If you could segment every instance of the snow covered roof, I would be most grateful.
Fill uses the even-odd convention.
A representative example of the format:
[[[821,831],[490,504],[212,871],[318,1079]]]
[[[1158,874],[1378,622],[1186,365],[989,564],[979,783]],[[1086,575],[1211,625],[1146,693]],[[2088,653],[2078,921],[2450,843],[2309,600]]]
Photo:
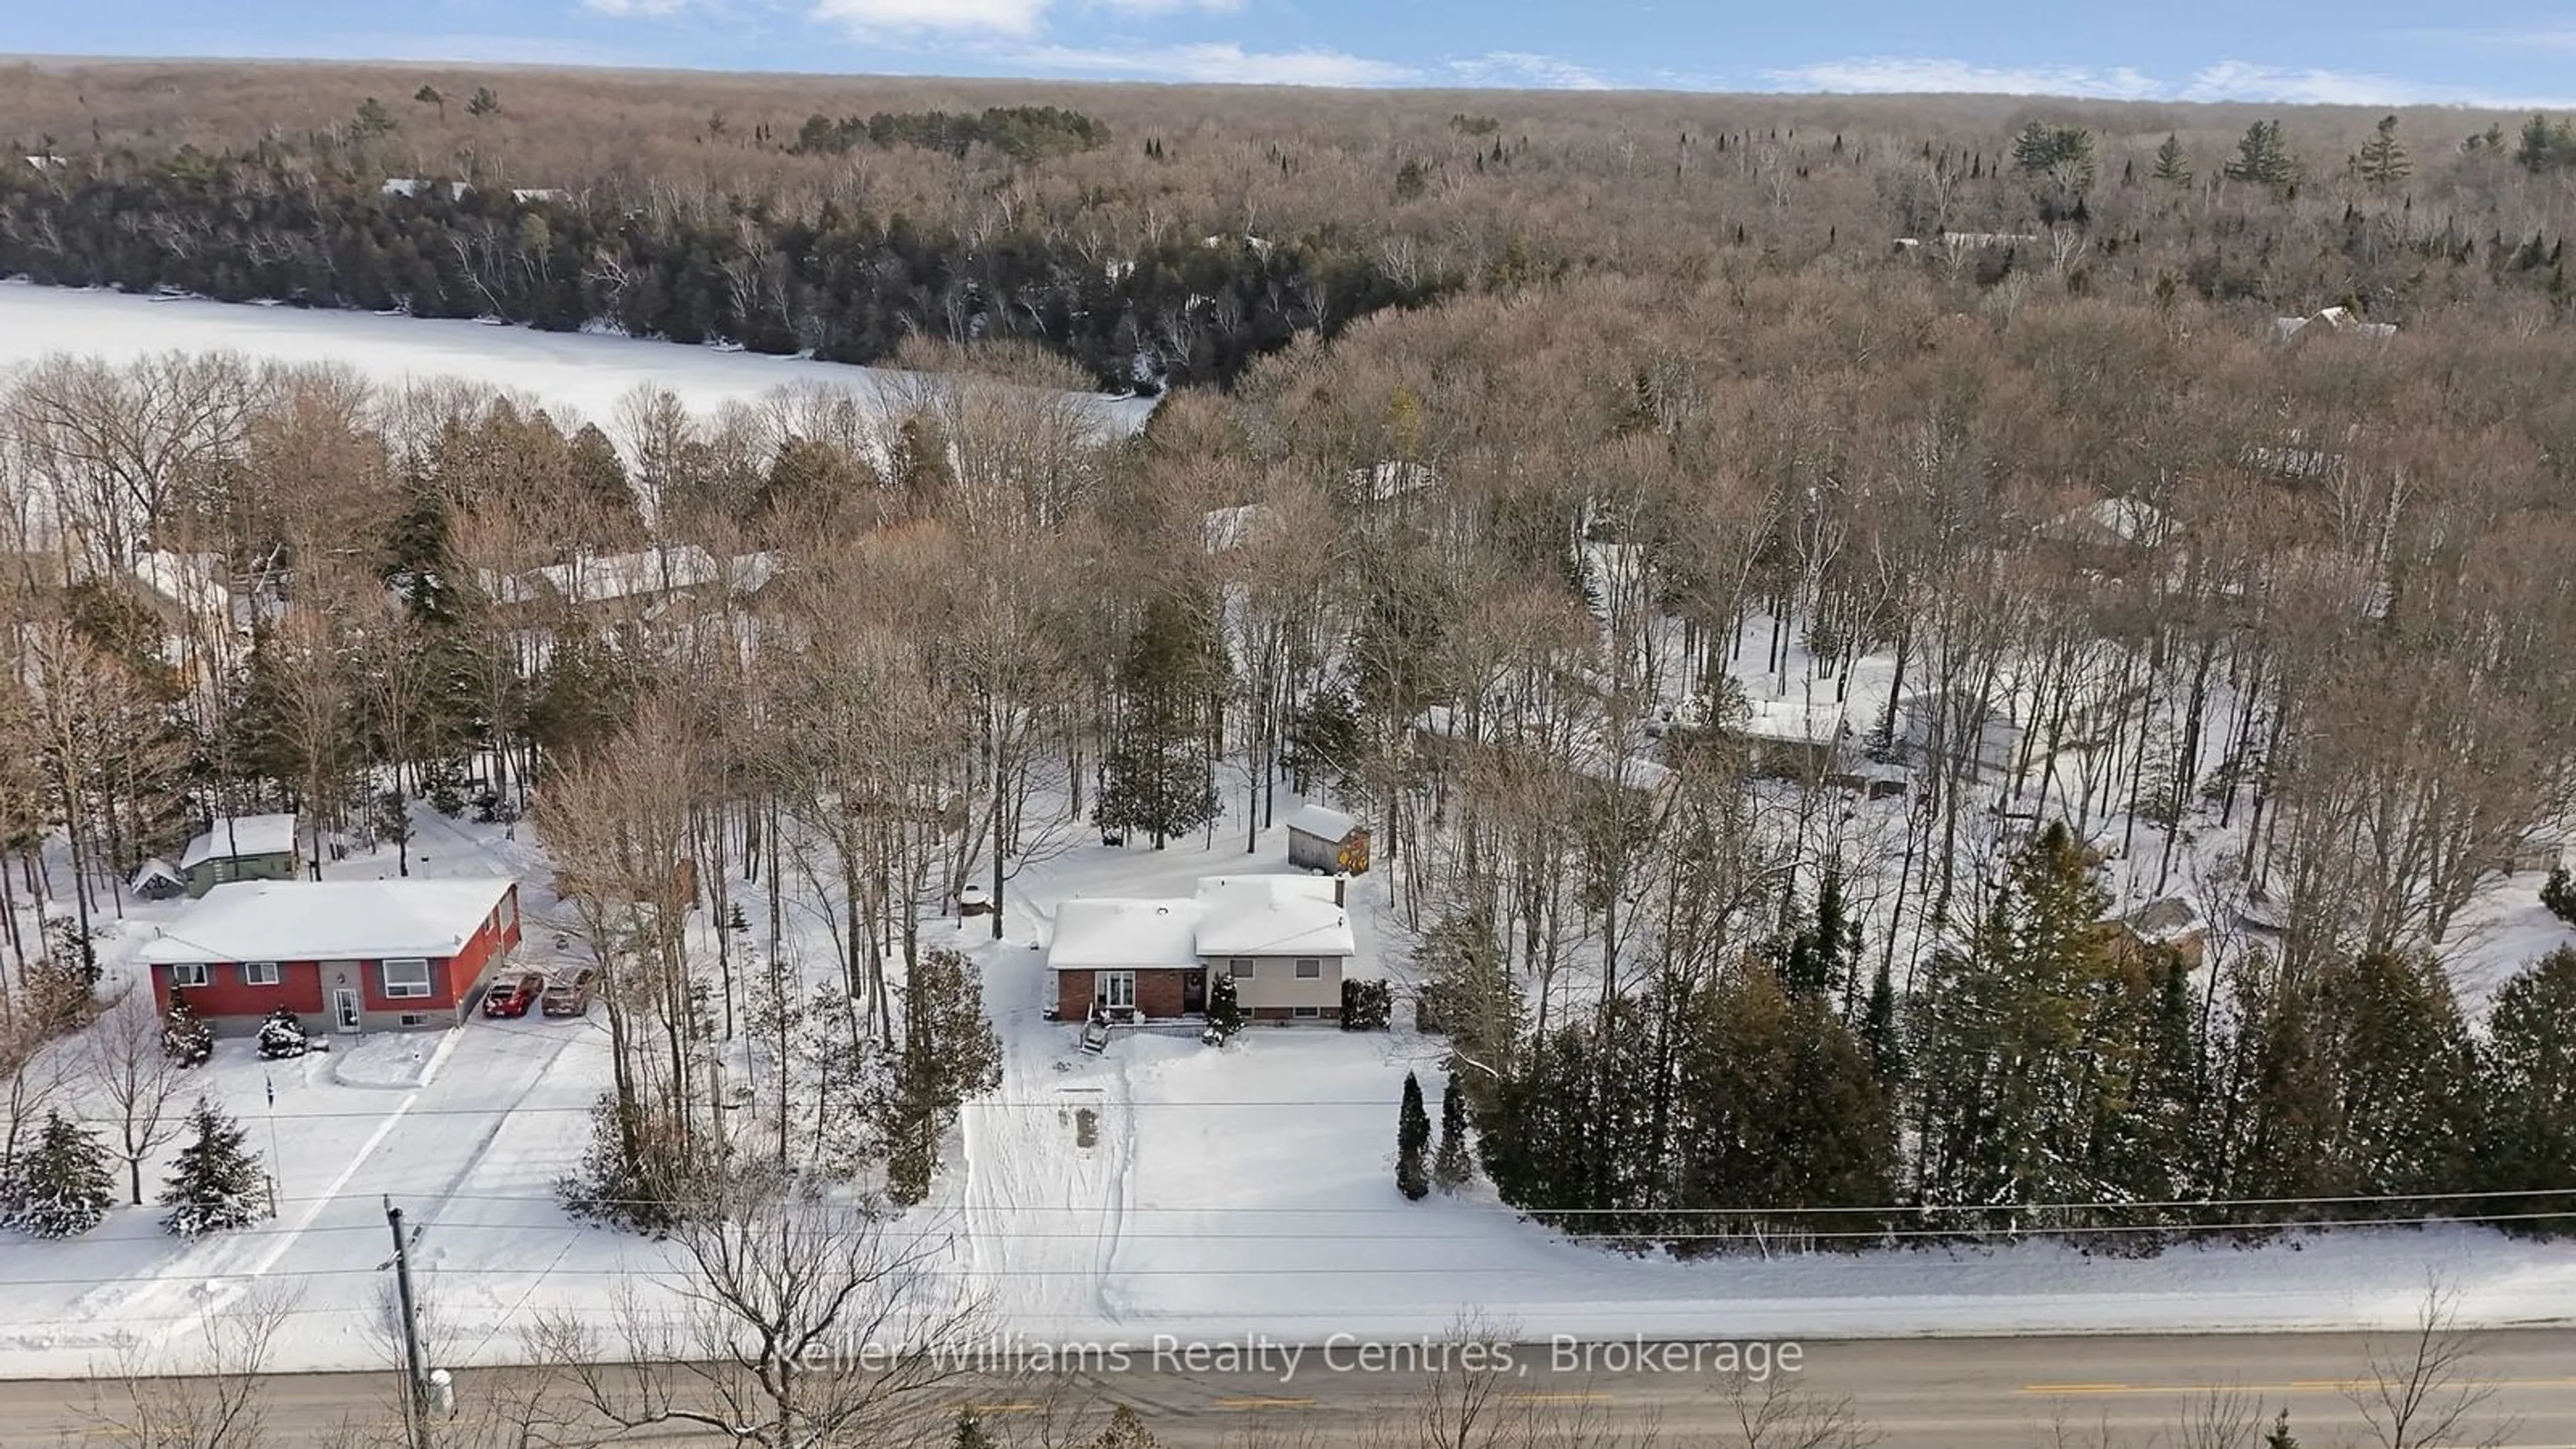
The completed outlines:
[[[1341,842],[1358,826],[1355,818],[1348,814],[1318,804],[1308,804],[1293,812],[1284,823],[1288,829],[1334,842]]]
[[[1206,552],[1212,554],[1226,552],[1243,546],[1252,539],[1265,511],[1261,504],[1246,504],[1209,511],[1203,517],[1203,544]]]
[[[1059,905],[1047,963],[1054,969],[1188,968],[1199,965],[1196,938],[1203,906],[1195,900],[1094,898],[1066,900]]]
[[[1436,488],[1440,482],[1439,474],[1427,464],[1389,460],[1368,467],[1351,470],[1350,479],[1357,493],[1373,501],[1384,502],[1405,494]]]
[[[283,813],[216,819],[209,830],[191,838],[180,859],[180,869],[185,871],[212,859],[237,858],[295,853],[298,848],[296,814]]]
[[[144,859],[129,884],[129,893],[149,897],[149,887],[157,884],[184,890],[185,882],[179,874],[169,863],[157,857]]]
[[[233,882],[217,886],[157,937],[144,943],[139,957],[148,964],[443,957],[459,950],[514,886],[509,878],[438,880]]]
[[[1204,910],[1195,939],[1201,956],[1330,956],[1346,958],[1356,954],[1356,942],[1346,909],[1333,900],[1334,881],[1320,876],[1275,874],[1201,879],[1197,897]]]
[[[1744,702],[1745,714],[1736,731],[1746,738],[1804,745],[1827,745],[1839,739],[1844,725],[1843,706],[1833,703],[1809,704],[1800,700],[1775,700],[1749,699]]]
[[[594,602],[700,587],[726,576],[711,554],[698,545],[688,544],[670,548],[655,548],[619,555],[585,555],[568,563],[549,566],[535,571],[561,598],[573,603]]]
[[[2272,325],[2275,341],[2287,341],[2301,334],[2315,324],[2323,324],[2325,331],[2350,332],[2359,336],[2383,339],[2395,336],[2399,329],[2395,324],[2367,322],[2360,319],[2347,308],[2340,306],[2330,306],[2309,317],[2277,317]]]
[[[2103,499],[2067,510],[2044,523],[2039,531],[2046,537],[2069,542],[2158,543],[2173,532],[2170,516],[2150,503],[2126,496]]]
[[[150,550],[140,555],[133,566],[137,578],[151,591],[189,615],[200,619],[226,621],[245,628],[249,621],[237,616],[231,590],[224,581],[220,558],[211,554],[183,554],[166,550]]]

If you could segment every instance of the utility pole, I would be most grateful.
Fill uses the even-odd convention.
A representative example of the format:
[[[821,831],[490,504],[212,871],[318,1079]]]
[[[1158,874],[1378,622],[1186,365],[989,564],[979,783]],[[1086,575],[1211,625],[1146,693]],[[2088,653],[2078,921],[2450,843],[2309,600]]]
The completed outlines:
[[[403,1401],[412,1449],[430,1449],[427,1411],[429,1392],[425,1375],[401,1209],[393,1205],[388,1194],[383,1199],[387,1221],[392,1232],[398,1301],[405,1354],[405,1371]]]

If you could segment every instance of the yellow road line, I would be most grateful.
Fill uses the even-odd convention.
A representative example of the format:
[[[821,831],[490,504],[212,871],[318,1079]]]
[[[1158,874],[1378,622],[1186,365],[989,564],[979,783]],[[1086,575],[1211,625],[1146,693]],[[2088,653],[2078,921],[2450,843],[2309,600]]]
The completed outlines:
[[[2022,1395],[2164,1395],[2220,1392],[2267,1393],[2340,1393],[2371,1388],[2368,1380],[2303,1380],[2280,1384],[2232,1383],[2179,1383],[2155,1384],[2097,1383],[2043,1383],[2022,1385],[2014,1391]],[[2518,1380],[2482,1380],[2479,1386],[2498,1389],[2576,1387],[2576,1378],[2541,1378]]]
[[[972,1411],[979,1414],[990,1413],[1011,1413],[1034,1412],[1041,1407],[1036,1403],[992,1403],[990,1404],[972,1404],[967,1407]]]
[[[1310,1397],[1253,1396],[1217,1400],[1215,1405],[1220,1408],[1242,1410],[1312,1406],[1315,1401]]]

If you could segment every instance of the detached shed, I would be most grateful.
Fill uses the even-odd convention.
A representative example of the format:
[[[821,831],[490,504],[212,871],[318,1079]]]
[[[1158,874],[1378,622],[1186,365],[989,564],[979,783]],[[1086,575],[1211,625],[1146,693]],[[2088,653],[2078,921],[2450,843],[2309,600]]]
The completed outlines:
[[[1349,815],[1320,805],[1308,804],[1287,817],[1287,860],[1293,865],[1310,870],[1356,874],[1366,873],[1370,863],[1370,834]]]
[[[293,880],[298,874],[299,835],[296,815],[289,813],[214,819],[209,828],[190,840],[178,864],[190,897],[201,898],[218,885],[239,880]]]

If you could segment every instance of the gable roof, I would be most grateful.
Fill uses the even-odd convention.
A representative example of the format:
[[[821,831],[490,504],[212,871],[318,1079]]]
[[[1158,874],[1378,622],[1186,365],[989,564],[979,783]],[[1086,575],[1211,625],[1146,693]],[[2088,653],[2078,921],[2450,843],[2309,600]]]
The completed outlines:
[[[698,544],[687,544],[614,555],[582,555],[569,562],[534,570],[562,599],[572,603],[597,602],[701,587],[726,576],[712,555]]]
[[[440,957],[455,955],[516,884],[507,878],[486,879],[357,881],[255,881],[220,884],[142,948],[139,958],[148,964]]]
[[[178,866],[183,871],[213,859],[232,859],[294,853],[298,850],[297,815],[289,813],[214,819],[210,829],[189,840]]]
[[[1307,804],[1292,813],[1284,822],[1287,829],[1337,843],[1347,838],[1358,825],[1352,815],[1317,804]]]
[[[1334,881],[1317,875],[1271,875],[1202,878],[1197,895],[1205,911],[1197,931],[1197,949],[1201,956],[1332,956],[1346,958],[1356,954],[1356,941],[1346,910],[1333,899]]]

